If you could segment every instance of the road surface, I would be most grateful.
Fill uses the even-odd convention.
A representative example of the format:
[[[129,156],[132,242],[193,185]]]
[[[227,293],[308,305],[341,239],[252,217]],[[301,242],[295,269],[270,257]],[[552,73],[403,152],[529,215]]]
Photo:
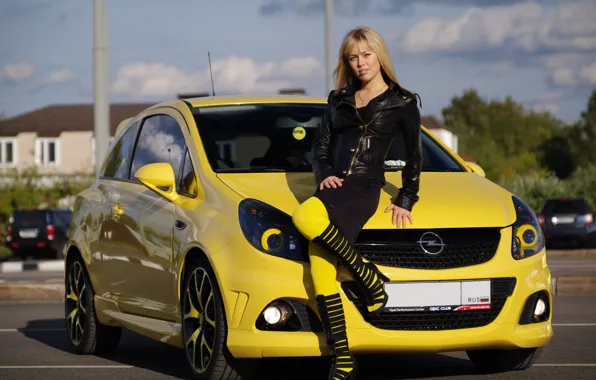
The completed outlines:
[[[124,333],[118,350],[113,354],[104,357],[78,356],[69,351],[63,325],[63,303],[0,304],[0,379],[46,379],[50,380],[67,379],[137,379],[141,380],[174,379],[190,379],[183,353],[179,350],[129,332]],[[557,296],[554,302],[554,338],[546,348],[537,365],[528,371],[495,375],[477,375],[463,352],[432,355],[401,355],[360,358],[361,372],[359,379],[389,380],[393,379],[498,380],[596,379],[596,296]],[[326,361],[318,359],[265,360],[257,373],[257,379],[326,379]],[[306,363],[314,365],[308,368]]]

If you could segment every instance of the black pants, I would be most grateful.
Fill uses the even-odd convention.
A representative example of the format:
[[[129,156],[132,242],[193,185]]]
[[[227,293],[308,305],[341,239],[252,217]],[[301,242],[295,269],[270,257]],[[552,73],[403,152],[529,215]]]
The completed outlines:
[[[325,205],[331,221],[346,238],[353,245],[360,232],[369,219],[373,216],[377,209],[383,184],[378,180],[364,176],[355,175],[351,175],[344,178],[342,185],[335,188],[328,188],[324,187],[323,190],[317,189],[314,195]]]

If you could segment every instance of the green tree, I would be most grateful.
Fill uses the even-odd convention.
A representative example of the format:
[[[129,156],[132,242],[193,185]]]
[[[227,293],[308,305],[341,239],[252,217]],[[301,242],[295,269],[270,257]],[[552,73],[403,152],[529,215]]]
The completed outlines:
[[[588,102],[586,110],[581,113],[581,117],[579,121],[569,128],[567,135],[568,138],[572,144],[572,154],[578,166],[585,167],[593,163],[596,163],[596,150],[594,145],[596,142],[596,89],[593,90]]]
[[[532,110],[528,110],[508,96],[504,101],[496,100],[488,101],[480,97],[475,88],[464,92],[462,96],[453,97],[450,105],[443,110],[443,117],[446,125],[458,135],[460,151],[474,156],[487,173],[487,177],[494,180],[505,179],[511,179],[521,172],[525,172],[542,169],[539,152],[541,145],[559,132],[563,127],[563,123],[547,112],[536,112]]]

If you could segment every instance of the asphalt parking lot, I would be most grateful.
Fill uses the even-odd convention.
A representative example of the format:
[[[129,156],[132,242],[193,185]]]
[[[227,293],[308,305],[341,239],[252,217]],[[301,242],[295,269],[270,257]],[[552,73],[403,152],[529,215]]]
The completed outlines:
[[[0,303],[0,339],[2,350],[0,357],[0,379],[7,379],[170,379],[190,379],[182,352],[159,342],[155,342],[130,332],[125,332],[118,350],[113,354],[101,357],[89,356],[78,356],[69,352],[63,324],[63,304],[59,302],[46,303]],[[402,355],[371,357],[360,357],[361,375],[357,379],[464,379],[468,380],[485,379],[596,379],[596,296],[556,296],[554,306],[554,338],[546,348],[536,366],[524,372],[490,375],[478,375],[463,352],[432,355]],[[323,359],[265,360],[257,371],[255,379],[326,379],[326,363]]]

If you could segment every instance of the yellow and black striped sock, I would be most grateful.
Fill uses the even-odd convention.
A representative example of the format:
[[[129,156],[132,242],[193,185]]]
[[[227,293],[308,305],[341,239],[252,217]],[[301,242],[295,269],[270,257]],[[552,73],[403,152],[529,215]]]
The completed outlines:
[[[326,333],[327,338],[327,342],[331,349],[332,364],[329,373],[328,380],[343,380],[347,379],[352,380],[356,372],[356,363],[350,352],[346,329],[346,323],[341,299],[339,293],[328,295],[317,295],[316,300]]]
[[[364,262],[363,258],[333,224],[330,223],[321,235],[313,239],[313,243],[317,244],[329,250],[337,255],[342,261],[343,265],[347,267],[357,280],[365,292],[367,299],[367,309],[370,315],[378,313],[385,304],[387,300],[387,295],[384,290],[383,283],[390,280],[380,272],[372,262]]]

